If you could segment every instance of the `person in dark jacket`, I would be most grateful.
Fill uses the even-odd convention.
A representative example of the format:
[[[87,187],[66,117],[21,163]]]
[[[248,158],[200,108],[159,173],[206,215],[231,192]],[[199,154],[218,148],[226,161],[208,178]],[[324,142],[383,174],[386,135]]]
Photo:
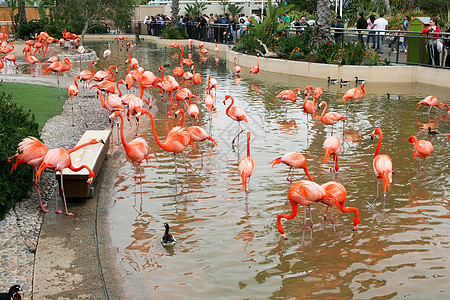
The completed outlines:
[[[342,43],[344,35],[343,30],[341,29],[335,29],[334,37],[335,39],[335,43],[337,44]],[[344,28],[344,22],[339,14],[336,18],[336,22],[335,27],[338,28]]]
[[[362,33],[368,26],[367,21],[363,16],[362,12],[361,11],[358,15],[358,18],[356,27],[357,29],[361,29],[358,34],[358,39],[360,43],[364,45],[363,37],[363,33]]]

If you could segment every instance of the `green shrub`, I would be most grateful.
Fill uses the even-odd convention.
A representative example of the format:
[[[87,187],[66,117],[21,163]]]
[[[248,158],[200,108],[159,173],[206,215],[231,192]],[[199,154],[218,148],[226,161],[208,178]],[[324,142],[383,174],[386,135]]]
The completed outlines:
[[[41,20],[34,19],[36,20],[31,20],[23,24],[19,27],[18,34],[19,38],[23,39],[24,40],[33,39],[35,35],[35,34],[39,34],[40,32],[44,31],[45,26]]]
[[[26,198],[31,188],[32,184],[31,180],[33,171],[31,167],[23,166],[18,167],[11,175],[10,172],[12,163],[8,162],[8,157],[14,155],[16,151],[18,143],[24,138],[28,136],[39,136],[37,123],[34,120],[34,116],[29,112],[25,112],[14,103],[12,101],[12,95],[7,95],[4,93],[0,93],[0,125],[0,191],[0,220],[4,216],[15,203]]]
[[[357,42],[344,41],[343,44],[341,55],[341,64],[354,65],[360,65],[362,62],[364,58],[365,54],[367,50],[365,46],[361,43]]]
[[[171,39],[184,39],[188,38],[188,37],[184,28],[183,27],[179,27],[171,28],[173,27],[168,27],[162,31],[162,35],[164,38]]]
[[[322,63],[334,64],[339,63],[338,61],[338,57],[340,53],[340,46],[341,45],[330,42],[325,42],[318,47],[316,51],[317,62]]]
[[[305,58],[306,56],[302,49],[300,48],[295,48],[289,55],[289,59],[292,60],[296,60]]]

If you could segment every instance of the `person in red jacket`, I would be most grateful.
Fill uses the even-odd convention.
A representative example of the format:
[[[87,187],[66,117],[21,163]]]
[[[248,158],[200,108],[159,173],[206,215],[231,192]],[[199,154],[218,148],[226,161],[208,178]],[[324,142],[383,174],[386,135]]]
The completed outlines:
[[[429,63],[430,65],[439,66],[440,64],[440,54],[437,45],[439,34],[436,34],[441,31],[439,26],[437,26],[437,18],[435,17],[430,19],[430,23],[429,26],[422,30],[422,34],[427,34],[428,37],[433,37],[427,42],[426,49],[429,55]]]

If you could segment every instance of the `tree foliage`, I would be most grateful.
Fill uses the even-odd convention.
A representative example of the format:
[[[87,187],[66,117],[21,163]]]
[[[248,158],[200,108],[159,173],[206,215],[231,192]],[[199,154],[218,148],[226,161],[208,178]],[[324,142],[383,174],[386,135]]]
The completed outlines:
[[[231,16],[235,17],[236,16],[240,13],[241,13],[244,8],[243,6],[239,6],[231,3],[229,4],[228,5],[228,11],[229,11]]]
[[[196,0],[192,5],[190,4],[186,4],[185,10],[188,15],[193,17],[195,18],[197,17],[206,10],[207,6],[208,5],[204,2],[199,2]]]

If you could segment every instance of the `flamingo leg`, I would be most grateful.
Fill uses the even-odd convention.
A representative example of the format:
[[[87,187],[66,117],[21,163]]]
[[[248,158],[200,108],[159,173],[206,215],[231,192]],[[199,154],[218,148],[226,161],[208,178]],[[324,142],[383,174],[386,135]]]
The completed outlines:
[[[42,202],[40,190],[39,185],[36,181],[35,178],[35,171],[33,174],[33,181],[32,181],[36,192],[39,203],[39,205],[42,211],[46,213],[50,211],[48,210],[46,210],[46,204],[45,206]],[[35,170],[36,172],[36,167]]]
[[[378,200],[379,196],[379,180],[377,177],[377,183],[376,181],[377,185],[377,196],[375,200],[370,204],[370,206],[374,206],[372,205]]]
[[[62,213],[62,211],[58,209],[58,203],[57,192],[57,188],[58,187],[54,186],[55,202],[56,207],[55,210],[56,213]],[[55,175],[56,177],[56,173],[55,171]]]
[[[336,232],[334,219],[333,218],[333,209],[331,209],[330,212],[331,219],[331,223],[333,227],[334,232]]]
[[[73,97],[71,97],[71,104],[72,110],[71,114],[72,118],[72,126],[76,126],[74,124],[74,114],[73,101]]]
[[[310,216],[310,236],[312,240],[312,236],[313,224],[314,226],[313,221],[312,214],[311,212],[310,205],[308,205],[308,208]]]
[[[383,212],[385,208],[386,191],[385,193],[384,191],[383,200]]]
[[[327,213],[330,206],[327,205],[326,210],[324,214],[324,227],[326,224]]]
[[[83,110],[81,104],[81,102],[78,96],[77,95],[77,99],[81,114],[82,121],[83,119],[84,121],[86,129],[87,127],[88,129],[88,125],[86,121],[86,119],[85,121],[83,115]]]
[[[422,160],[422,159],[419,160],[420,166],[419,171],[423,171]]]
[[[175,169],[175,174],[177,174],[177,165],[176,158],[176,154],[174,151],[174,155]]]
[[[303,230],[302,241],[304,241],[305,234],[306,228],[307,227],[306,225],[307,219],[306,221],[307,217],[307,211],[306,213],[307,208],[308,207],[304,206],[304,223]]]
[[[64,204],[66,213],[65,214],[72,217],[73,213],[69,213],[67,207],[66,199],[63,185],[63,175],[61,171],[61,188],[63,199]]]
[[[60,83],[59,76],[59,72],[57,72],[57,78],[58,92],[59,98],[62,98],[60,91]]]
[[[241,126],[239,121],[238,123],[238,127],[241,129],[234,139],[233,138],[232,143],[233,145],[235,141],[244,130]]]
[[[288,176],[287,181],[289,181],[292,185],[293,171],[293,167],[290,167],[290,169],[288,173]]]

